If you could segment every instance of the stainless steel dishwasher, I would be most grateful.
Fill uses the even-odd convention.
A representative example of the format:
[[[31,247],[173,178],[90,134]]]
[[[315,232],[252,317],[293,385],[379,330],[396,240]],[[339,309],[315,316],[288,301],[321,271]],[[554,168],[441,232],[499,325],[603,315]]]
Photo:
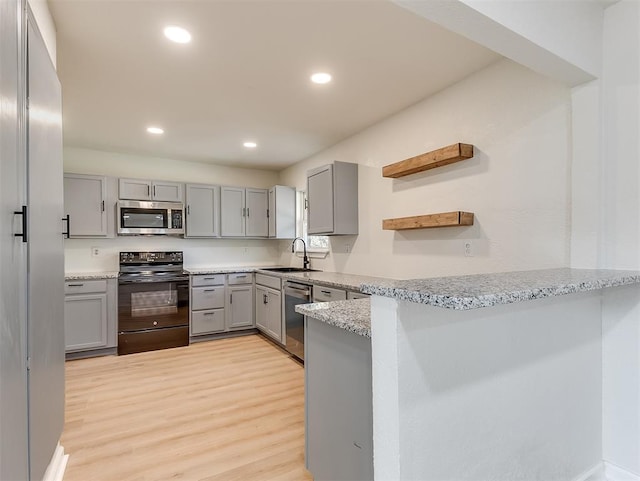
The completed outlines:
[[[295,311],[295,306],[299,304],[311,303],[311,285],[301,283],[292,281],[285,281],[284,288],[285,320],[286,335],[285,346],[288,352],[301,360],[304,360],[304,316]]]

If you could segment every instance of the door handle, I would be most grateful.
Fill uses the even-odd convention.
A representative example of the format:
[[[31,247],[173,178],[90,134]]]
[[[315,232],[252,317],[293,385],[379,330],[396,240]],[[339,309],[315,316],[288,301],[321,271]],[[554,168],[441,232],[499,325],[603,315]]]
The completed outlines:
[[[13,235],[16,237],[22,237],[22,242],[27,244],[28,240],[28,231],[27,233],[28,225],[28,221],[27,206],[23,205],[20,211],[14,211],[14,215],[22,215],[22,233],[17,233]]]
[[[68,213],[64,219],[63,217],[61,221],[66,222],[66,232],[62,232],[62,235],[67,237],[64,238],[70,238],[70,216]]]

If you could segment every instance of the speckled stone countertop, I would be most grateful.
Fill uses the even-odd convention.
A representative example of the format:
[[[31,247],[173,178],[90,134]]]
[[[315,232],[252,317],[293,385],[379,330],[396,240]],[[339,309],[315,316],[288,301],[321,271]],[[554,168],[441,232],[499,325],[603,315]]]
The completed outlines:
[[[263,267],[248,266],[236,267],[230,266],[220,267],[187,267],[183,269],[187,274],[200,275],[223,274],[230,273],[251,272],[255,272]]]
[[[361,292],[444,308],[460,310],[467,310],[589,291],[618,286],[640,283],[640,271],[571,269],[567,268],[461,276],[367,283],[361,286]]]
[[[359,291],[362,284],[374,284],[388,282],[391,280],[383,278],[331,272],[316,271],[314,272],[290,272],[286,273],[278,272],[272,272],[262,269],[258,272],[268,275],[272,275],[286,279],[293,280],[330,287],[349,290]]]
[[[338,301],[308,304],[300,304],[295,307],[296,311],[302,314],[319,320],[328,324],[354,333],[361,336],[371,338],[370,299],[356,299],[358,300]]]
[[[187,273],[195,275],[202,275],[219,274],[239,272],[257,272],[262,274],[286,279],[314,284],[341,289],[359,291],[360,285],[367,283],[369,284],[388,282],[389,279],[367,276],[329,272],[318,271],[306,272],[277,272],[269,271],[267,266],[249,267],[188,267],[184,269]]]
[[[72,280],[91,279],[111,279],[118,278],[119,272],[115,271],[106,271],[104,272],[69,272],[65,273],[65,280],[68,281]]]

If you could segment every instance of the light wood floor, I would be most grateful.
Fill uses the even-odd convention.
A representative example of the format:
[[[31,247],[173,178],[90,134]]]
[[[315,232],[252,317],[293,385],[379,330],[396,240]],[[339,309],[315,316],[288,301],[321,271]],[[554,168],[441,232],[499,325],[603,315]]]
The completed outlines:
[[[66,421],[61,443],[70,456],[64,481],[155,481],[166,480],[249,481],[254,480],[302,481],[313,479],[304,467],[304,376],[302,367],[259,335],[194,344],[187,347],[122,356],[115,356],[69,361],[66,365]]]

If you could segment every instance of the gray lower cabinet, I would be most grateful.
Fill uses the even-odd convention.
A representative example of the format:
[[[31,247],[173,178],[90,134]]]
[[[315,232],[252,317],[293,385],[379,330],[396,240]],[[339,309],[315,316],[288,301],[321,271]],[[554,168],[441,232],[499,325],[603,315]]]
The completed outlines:
[[[115,279],[103,279],[101,280],[88,280],[66,281],[65,286],[65,348],[67,353],[116,347],[117,288]]]
[[[347,294],[345,290],[332,288],[327,287],[319,285],[313,285],[313,302],[325,302],[345,300],[347,299]]]
[[[199,275],[191,277],[190,322],[190,336],[196,336],[215,333],[224,332],[225,328],[225,275],[216,274],[214,275]]]
[[[256,327],[273,339],[280,343],[283,343],[282,321],[282,299],[281,292],[277,290],[268,287],[256,285],[255,310]]]
[[[254,296],[253,273],[249,272],[240,273],[191,275],[190,326],[190,336],[199,336],[251,329],[255,326],[254,315]]]
[[[227,276],[228,305],[227,330],[235,330],[252,328],[255,326],[254,311],[254,298],[253,273],[232,273]]]
[[[373,481],[373,432],[371,345],[370,339],[327,324],[306,316],[305,321],[305,431],[306,466],[316,481]]]

